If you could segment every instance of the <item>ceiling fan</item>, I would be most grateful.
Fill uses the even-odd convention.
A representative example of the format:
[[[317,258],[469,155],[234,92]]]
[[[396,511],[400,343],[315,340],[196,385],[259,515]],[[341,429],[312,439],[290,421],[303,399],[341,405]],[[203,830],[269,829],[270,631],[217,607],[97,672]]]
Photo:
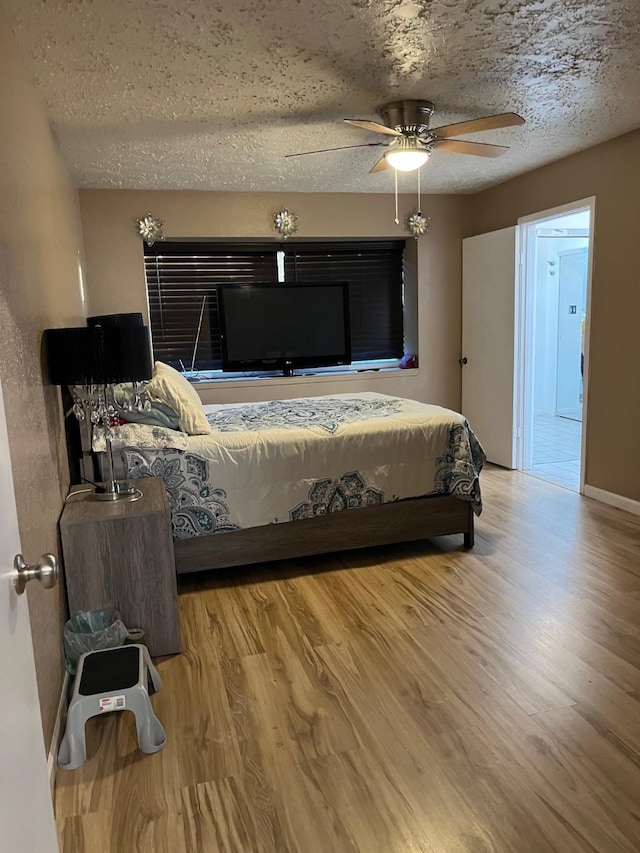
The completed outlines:
[[[459,134],[464,135],[494,129],[525,124],[524,119],[517,114],[509,112],[432,128],[428,125],[435,108],[433,102],[421,100],[402,100],[385,104],[377,110],[384,124],[375,121],[356,119],[343,119],[348,123],[360,128],[392,137],[389,142],[375,142],[290,154],[284,156],[293,157],[361,147],[386,147],[386,151],[371,169],[370,173],[378,172],[391,167],[400,171],[414,171],[423,165],[434,150],[438,150],[494,158],[500,156],[508,150],[507,146],[475,142],[452,138]]]

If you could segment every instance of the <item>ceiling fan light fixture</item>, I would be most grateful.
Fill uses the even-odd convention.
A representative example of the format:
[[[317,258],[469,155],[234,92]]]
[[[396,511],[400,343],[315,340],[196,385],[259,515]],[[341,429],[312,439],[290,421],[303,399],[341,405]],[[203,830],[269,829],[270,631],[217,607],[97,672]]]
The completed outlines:
[[[417,170],[427,162],[431,152],[427,148],[398,146],[389,149],[383,155],[389,166],[399,171],[405,172],[409,172]]]

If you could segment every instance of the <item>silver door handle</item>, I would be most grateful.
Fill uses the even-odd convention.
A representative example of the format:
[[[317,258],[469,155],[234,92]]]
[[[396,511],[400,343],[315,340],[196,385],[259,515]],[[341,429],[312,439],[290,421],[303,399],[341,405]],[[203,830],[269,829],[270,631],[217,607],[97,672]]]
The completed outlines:
[[[50,589],[56,586],[59,572],[58,563],[56,557],[52,554],[43,554],[36,565],[30,565],[26,564],[22,555],[19,554],[14,557],[14,568],[18,575],[14,577],[14,585],[18,595],[23,594],[27,583],[37,578],[45,589]]]

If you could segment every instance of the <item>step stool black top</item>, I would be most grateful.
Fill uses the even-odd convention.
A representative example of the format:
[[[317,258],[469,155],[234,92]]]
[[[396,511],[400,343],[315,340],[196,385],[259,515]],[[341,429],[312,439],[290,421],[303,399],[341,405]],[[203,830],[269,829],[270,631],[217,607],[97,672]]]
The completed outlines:
[[[135,646],[125,646],[90,654],[85,658],[78,692],[84,696],[107,693],[130,688],[138,683],[140,672],[140,649]]]

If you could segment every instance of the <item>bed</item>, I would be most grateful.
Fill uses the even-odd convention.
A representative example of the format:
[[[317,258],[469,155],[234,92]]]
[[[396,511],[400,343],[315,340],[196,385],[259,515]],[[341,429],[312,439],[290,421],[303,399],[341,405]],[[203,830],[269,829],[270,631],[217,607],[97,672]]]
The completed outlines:
[[[483,450],[463,416],[446,408],[370,392],[261,403],[214,405],[203,408],[211,432],[207,435],[187,435],[181,431],[128,423],[115,429],[114,450],[119,451],[128,478],[163,477],[171,508],[177,572],[182,573],[452,534],[462,534],[467,548],[473,546],[474,516],[482,511],[479,475],[485,460]]]

